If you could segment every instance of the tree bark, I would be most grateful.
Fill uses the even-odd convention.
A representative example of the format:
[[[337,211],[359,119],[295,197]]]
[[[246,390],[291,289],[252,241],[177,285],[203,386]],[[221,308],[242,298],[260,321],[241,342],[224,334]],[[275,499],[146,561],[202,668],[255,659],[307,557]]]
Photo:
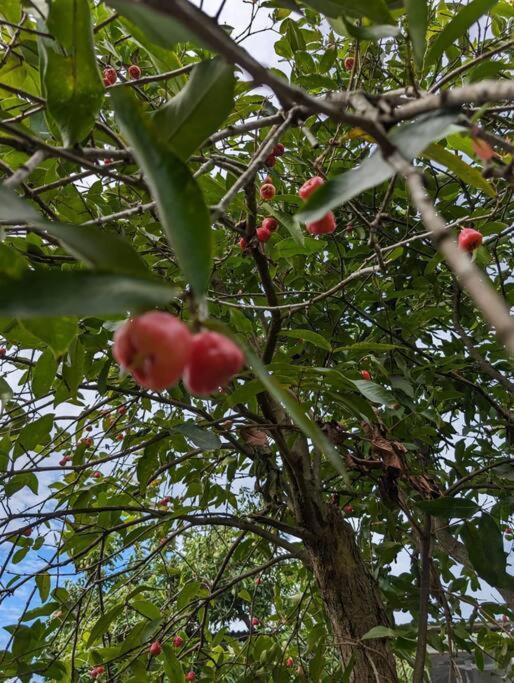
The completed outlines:
[[[355,540],[353,528],[342,518],[338,509],[327,505],[324,523],[313,530],[313,540],[307,540],[305,544],[327,615],[332,627],[336,646],[345,667],[353,665],[352,675],[349,680],[353,683],[394,683],[398,682],[395,660],[387,639],[360,640],[374,626],[391,626],[390,620],[382,604],[376,584],[363,562]]]

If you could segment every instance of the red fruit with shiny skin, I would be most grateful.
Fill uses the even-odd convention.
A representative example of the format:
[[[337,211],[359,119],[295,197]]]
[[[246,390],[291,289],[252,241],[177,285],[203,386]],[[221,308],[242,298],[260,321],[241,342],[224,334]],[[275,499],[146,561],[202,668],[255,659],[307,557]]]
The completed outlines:
[[[271,200],[275,197],[276,191],[276,187],[271,183],[264,183],[260,188],[259,192],[262,199],[267,200]]]
[[[260,242],[267,242],[270,238],[272,233],[266,228],[262,226],[258,228],[257,227],[256,234],[259,241]]]
[[[22,533],[23,535],[29,537],[27,536],[31,536],[32,532],[32,528],[30,527],[26,528],[22,531]]]
[[[196,680],[196,676],[195,672],[191,671],[186,674],[185,679],[186,681],[191,682]]]
[[[248,243],[246,239],[245,238],[241,238],[239,241],[239,244],[241,251],[246,251],[248,248]]]
[[[171,498],[169,497],[165,497],[158,501],[158,506],[167,506],[171,500]]]
[[[257,617],[252,617],[251,621],[251,625],[254,626],[258,626],[262,623],[261,622]]]
[[[5,357],[6,353],[6,349],[5,347],[1,347],[0,350],[0,356],[1,358]]]
[[[173,638],[173,646],[177,648],[181,648],[184,643],[184,639],[180,636],[178,635]]]
[[[480,232],[472,228],[463,228],[460,233],[458,237],[458,244],[461,249],[467,252],[472,252],[482,244],[483,236]]]
[[[352,514],[353,512],[353,506],[350,504],[346,504],[343,509],[346,514]]]
[[[265,165],[270,168],[274,167],[276,163],[276,158],[274,154],[270,154],[265,160]]]
[[[188,392],[200,396],[207,396],[228,383],[232,377],[240,371],[244,364],[244,355],[237,345],[230,339],[218,333],[210,331],[203,331],[193,336],[189,361],[184,371],[183,380]]]
[[[117,80],[117,74],[116,70],[112,67],[108,67],[103,70],[103,73],[104,85],[108,86],[109,85],[113,85]]]
[[[130,77],[130,78],[135,80],[140,78],[141,76],[141,70],[139,66],[135,64],[131,64],[128,68],[128,73]]]
[[[265,217],[262,222],[261,227],[265,228],[271,232],[274,232],[278,227],[278,222],[275,218],[271,217]]]
[[[344,61],[344,67],[347,71],[351,71],[353,68],[355,63],[355,59],[352,57],[346,57]]]
[[[119,408],[118,406],[117,413],[120,415],[124,415],[127,411],[127,410],[126,406],[120,406]]]
[[[65,456],[59,461],[59,465],[61,466],[65,466],[71,459],[69,456]]]
[[[124,435],[122,434],[117,434],[115,438],[115,440],[119,441],[123,441],[124,437]]]
[[[361,370],[360,374],[363,380],[371,381],[372,377],[369,371],[365,370]]]
[[[333,212],[329,211],[325,216],[318,220],[307,224],[307,230],[311,235],[329,234],[333,233],[336,229],[336,221]]]
[[[161,391],[177,383],[191,355],[192,336],[187,327],[180,320],[168,313],[157,311],[152,311],[127,321],[114,335],[113,355],[123,369],[128,370],[140,386],[157,391]]]
[[[277,143],[273,149],[273,152],[272,152],[274,156],[283,156],[285,152],[285,146],[281,143]]]
[[[292,657],[288,657],[286,661],[286,665],[288,668],[292,668],[294,664],[294,661]]]
[[[97,471],[96,471],[92,473],[92,477],[96,478],[97,479],[102,477],[101,472]]]
[[[152,642],[149,648],[149,651],[152,656],[157,656],[161,654],[162,650],[161,645],[159,641],[156,641]]]
[[[313,192],[321,186],[325,184],[325,180],[319,176],[314,176],[305,182],[301,187],[298,192],[298,194],[302,199],[307,200]]]

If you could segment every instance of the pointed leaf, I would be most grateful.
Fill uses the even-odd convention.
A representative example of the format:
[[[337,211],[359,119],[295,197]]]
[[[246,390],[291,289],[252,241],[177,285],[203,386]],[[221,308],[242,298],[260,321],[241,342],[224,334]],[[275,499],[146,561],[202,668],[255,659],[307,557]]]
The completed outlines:
[[[36,584],[39,592],[41,601],[44,602],[48,599],[51,583],[49,574],[47,572],[39,574],[35,577]]]
[[[438,517],[453,518],[466,518],[470,517],[480,509],[479,505],[473,501],[465,498],[453,498],[444,496],[433,500],[427,500],[416,503],[418,508],[427,513]]]
[[[261,206],[263,212],[272,216],[287,229],[291,236],[297,244],[304,245],[305,241],[304,233],[299,223],[294,216],[279,210],[273,206],[265,202],[263,202]]]
[[[331,351],[331,346],[325,337],[320,334],[308,329],[296,329],[292,330],[281,331],[281,335],[292,338],[301,340],[310,343],[327,351]]]
[[[174,428],[174,431],[178,432],[188,439],[198,448],[205,450],[215,450],[221,448],[221,442],[218,436],[213,432],[203,428],[191,422],[187,422]]]
[[[384,405],[388,405],[396,402],[395,396],[390,392],[374,382],[365,380],[353,380],[352,382],[365,397],[372,402]]]
[[[420,70],[423,64],[423,60],[426,48],[426,35],[428,24],[428,4],[427,0],[405,0],[405,4],[409,34],[413,49],[415,60],[418,70]]]
[[[112,622],[121,614],[123,613],[123,604],[118,604],[100,617],[91,630],[87,643],[88,648],[103,636],[107,631]]]
[[[153,124],[143,115],[137,98],[126,88],[120,88],[112,91],[113,103],[120,126],[132,146],[134,154],[144,173],[159,212],[165,231],[186,279],[191,284],[197,297],[206,293],[209,282],[211,267],[211,244],[210,217],[201,190],[187,167],[163,141]]]
[[[464,162],[461,158],[445,149],[442,145],[434,143],[427,147],[422,156],[446,167],[466,184],[473,186],[481,190],[491,197],[496,197],[496,192],[492,184],[487,181],[477,169]]]
[[[502,534],[498,525],[492,516],[486,513],[482,513],[477,527],[470,523],[466,523],[461,532],[469,557],[470,561],[478,575],[494,587],[514,589],[514,577],[507,573],[506,554],[504,550]]]

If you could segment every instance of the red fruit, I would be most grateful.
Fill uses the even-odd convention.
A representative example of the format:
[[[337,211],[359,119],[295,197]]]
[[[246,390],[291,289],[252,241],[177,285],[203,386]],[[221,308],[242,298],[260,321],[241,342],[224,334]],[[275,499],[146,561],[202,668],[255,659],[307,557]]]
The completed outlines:
[[[344,61],[344,67],[347,71],[351,71],[353,68],[355,63],[355,59],[352,57],[346,57]]]
[[[139,66],[135,64],[131,64],[128,68],[128,73],[131,79],[139,79],[141,76],[141,70]]]
[[[113,159],[111,158],[108,158],[104,159],[104,164],[105,166],[110,165],[113,163]]]
[[[32,532],[32,528],[30,527],[26,527],[22,532],[23,535],[29,537],[27,536],[31,536]]]
[[[117,74],[116,70],[112,67],[108,67],[103,70],[103,75],[104,85],[109,86],[109,85],[113,85],[117,80]]]
[[[171,498],[169,497],[165,497],[158,501],[157,505],[160,506],[167,506],[171,500]]]
[[[294,661],[292,657],[288,657],[286,661],[286,666],[289,668],[293,667],[294,663]]]
[[[178,635],[174,637],[172,642],[174,647],[179,648],[184,644],[184,639],[180,636]]]
[[[276,193],[276,187],[271,183],[264,183],[260,188],[259,192],[262,199],[266,200],[270,200],[274,198]]]
[[[93,446],[94,442],[92,437],[85,437],[80,440],[80,444],[86,446],[84,447],[89,447]]]
[[[204,331],[195,335],[192,340],[190,359],[184,370],[183,379],[185,385],[189,392],[201,396],[207,396],[222,386],[226,385],[234,375],[240,371],[244,364],[244,355],[237,345],[230,339],[218,333],[209,331]]]
[[[258,576],[255,580],[255,585],[261,585],[262,583],[262,579],[259,577]]]
[[[260,625],[261,623],[261,622],[258,618],[254,616],[251,620],[251,625],[256,627]]]
[[[65,466],[71,459],[69,456],[65,456],[59,461],[59,465],[61,466]]]
[[[363,380],[371,381],[372,377],[369,371],[365,370],[361,370],[360,374]]]
[[[266,228],[268,231],[273,232],[278,228],[278,222],[275,218],[271,217],[267,217],[263,219],[261,226],[262,228]]]
[[[140,386],[157,391],[161,391],[177,383],[190,357],[192,342],[192,336],[187,327],[175,317],[165,312],[153,311],[131,319],[118,329],[114,336],[113,355],[121,367],[129,371]]]
[[[264,162],[267,167],[272,168],[276,163],[276,158],[274,154],[270,154],[265,160],[265,162]]]
[[[117,434],[115,438],[118,441],[123,441],[124,437],[124,435],[122,434]]]
[[[283,144],[281,143],[277,143],[274,148],[272,154],[275,156],[283,156],[285,152],[285,148]]]
[[[195,672],[191,671],[186,674],[185,679],[187,681],[194,681],[196,680],[196,676]]]
[[[150,646],[149,651],[152,656],[157,656],[161,654],[162,650],[161,645],[159,641],[154,641]]]
[[[353,512],[353,508],[351,504],[348,504],[343,507],[343,511],[347,514],[352,514]]]
[[[472,228],[463,228],[460,233],[458,237],[458,243],[459,247],[465,251],[472,252],[482,244],[483,237],[480,232]]]
[[[246,251],[248,248],[248,243],[246,239],[245,238],[241,238],[239,241],[239,244],[241,251]]]
[[[117,413],[120,415],[124,415],[127,411],[127,410],[126,406],[120,406],[119,408],[118,406]]]
[[[316,221],[307,224],[307,229],[310,234],[314,235],[325,234],[329,234],[333,233],[336,229],[336,224],[335,217],[333,212],[329,211],[324,217]]]
[[[5,357],[6,353],[6,349],[5,347],[1,347],[0,350],[0,357]]]
[[[472,145],[473,151],[481,160],[488,161],[497,156],[496,152],[493,149],[487,142],[481,139],[476,138],[472,140]]]
[[[100,676],[105,672],[105,668],[103,665],[99,665],[90,670],[89,674],[92,678],[96,678]]]
[[[92,473],[92,477],[96,478],[97,479],[102,477],[100,476],[102,476],[100,471],[96,471]]]
[[[257,227],[256,234],[259,241],[260,242],[267,242],[270,238],[272,233],[266,228],[262,226],[258,228]]]
[[[325,183],[324,179],[319,176],[314,176],[305,182],[300,188],[298,193],[301,198],[305,200],[309,198],[314,191]]]

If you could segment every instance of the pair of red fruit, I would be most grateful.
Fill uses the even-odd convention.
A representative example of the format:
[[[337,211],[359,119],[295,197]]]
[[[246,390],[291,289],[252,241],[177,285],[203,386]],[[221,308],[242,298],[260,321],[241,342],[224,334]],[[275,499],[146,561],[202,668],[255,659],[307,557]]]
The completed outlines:
[[[330,211],[318,220],[307,224],[307,229],[309,233],[313,235],[326,234],[330,234],[334,232],[336,228],[336,224],[335,217],[332,211]],[[305,182],[300,189],[298,193],[301,198],[305,201],[321,186],[325,183],[324,179],[319,176],[314,176]]]
[[[267,167],[272,168],[276,163],[276,157],[283,156],[285,152],[285,146],[281,143],[277,143],[273,149],[270,155],[266,158],[264,163]]]
[[[271,217],[266,217],[262,222],[260,226],[256,230],[256,234],[258,241],[262,243],[266,242],[270,239],[272,234],[278,227],[278,222],[275,218]],[[239,239],[239,244],[241,251],[245,251],[248,247],[248,241],[244,238]]]
[[[241,370],[244,364],[244,355],[232,340],[218,333],[205,330],[193,335],[185,324],[169,313],[152,311],[127,321],[114,335],[113,356],[123,369],[128,371],[140,386],[147,389],[161,391],[176,384],[182,378],[187,390],[194,395],[207,396],[227,384],[233,376]]]
[[[116,83],[118,76],[116,69],[112,67],[106,67],[103,71],[103,82],[105,87],[113,85]],[[128,68],[127,72],[129,76],[132,80],[136,80],[140,78],[142,73],[140,67],[135,64],[131,64]]]

